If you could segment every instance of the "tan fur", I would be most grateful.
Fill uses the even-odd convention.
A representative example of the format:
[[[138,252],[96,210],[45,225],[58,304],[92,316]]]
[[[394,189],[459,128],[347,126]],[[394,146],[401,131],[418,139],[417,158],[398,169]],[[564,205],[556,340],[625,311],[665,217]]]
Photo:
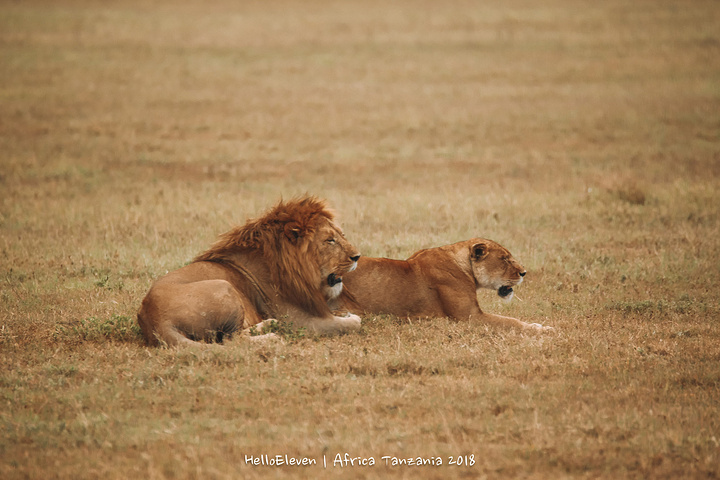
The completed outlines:
[[[477,302],[477,288],[487,288],[500,291],[501,287],[514,287],[522,282],[525,270],[504,247],[492,241],[480,238],[475,238],[463,242],[418,251],[406,260],[395,260],[383,258],[361,258],[355,271],[344,277],[344,289],[339,301],[346,309],[357,314],[391,314],[401,317],[421,318],[426,317],[447,317],[458,320],[476,320],[499,326],[539,331],[552,329],[538,324],[530,324],[514,318],[484,313]]]
[[[263,216],[227,232],[208,250],[197,257],[189,265],[169,273],[155,282],[144,299],[137,316],[146,342],[152,345],[195,344],[199,341],[220,341],[239,329],[246,329],[268,319],[285,317],[296,327],[305,327],[312,332],[328,334],[359,330],[361,321],[357,315],[334,316],[327,303],[341,293],[341,277],[355,268],[360,254],[345,238],[341,230],[333,221],[334,215],[324,202],[313,197],[305,197],[292,201],[279,203]]]

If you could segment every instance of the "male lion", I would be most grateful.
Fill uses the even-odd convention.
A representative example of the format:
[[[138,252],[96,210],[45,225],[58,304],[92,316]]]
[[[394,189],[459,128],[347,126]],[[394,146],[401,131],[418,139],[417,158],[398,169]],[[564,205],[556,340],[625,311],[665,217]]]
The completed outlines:
[[[189,265],[169,273],[155,282],[142,302],[137,318],[146,342],[152,345],[196,344],[200,340],[220,342],[238,329],[246,329],[268,319],[286,316],[296,327],[305,327],[312,332],[327,334],[359,330],[362,320],[356,315],[334,316],[327,303],[342,291],[342,277],[356,267],[360,254],[345,238],[341,230],[333,221],[333,213],[324,202],[314,197],[305,197],[284,203],[280,202],[263,216],[227,232],[208,250],[195,258]]]
[[[480,238],[476,238],[452,244],[418,251],[405,261],[382,258],[361,258],[355,271],[344,278],[344,288],[340,300],[344,307],[354,313],[391,314],[402,317],[422,318],[427,317],[447,317],[458,320],[472,319],[500,326],[536,331],[553,330],[536,323],[531,324],[509,317],[484,313],[479,306],[477,299],[477,289],[482,288],[496,289],[500,297],[509,300],[513,295],[513,287],[521,283],[526,273],[525,269],[515,260],[507,249],[492,241]]]

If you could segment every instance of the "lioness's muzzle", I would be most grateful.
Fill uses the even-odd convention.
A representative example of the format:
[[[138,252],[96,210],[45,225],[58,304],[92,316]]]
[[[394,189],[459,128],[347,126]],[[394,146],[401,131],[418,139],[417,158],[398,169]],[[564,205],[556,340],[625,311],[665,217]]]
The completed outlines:
[[[504,298],[513,293],[513,288],[509,286],[503,286],[498,289],[498,294],[499,296]]]

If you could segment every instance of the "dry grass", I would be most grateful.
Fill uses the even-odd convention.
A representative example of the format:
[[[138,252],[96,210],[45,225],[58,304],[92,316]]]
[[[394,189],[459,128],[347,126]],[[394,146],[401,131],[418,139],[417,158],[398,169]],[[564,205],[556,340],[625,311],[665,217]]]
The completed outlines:
[[[593,2],[324,2],[89,2],[6,2],[0,9],[0,286],[0,478],[248,478],[301,476],[324,478],[507,478],[699,478],[720,476],[720,316],[718,272],[720,201],[720,19],[715,1]],[[487,310],[556,326],[558,335],[531,337],[442,320],[410,323],[387,317],[366,318],[360,334],[265,345],[236,342],[202,351],[153,350],[143,346],[133,317],[153,278],[190,260],[221,232],[277,201],[306,191],[327,198],[339,212],[347,235],[365,254],[404,257],[416,250],[481,235],[505,244],[530,271],[515,303],[501,306],[490,291],[480,297]],[[328,467],[252,467],[243,460],[249,454],[285,454],[329,461]],[[442,467],[384,467],[381,456],[442,456]],[[332,467],[337,453],[376,458],[375,467]],[[473,456],[473,466],[448,467],[449,455]]]

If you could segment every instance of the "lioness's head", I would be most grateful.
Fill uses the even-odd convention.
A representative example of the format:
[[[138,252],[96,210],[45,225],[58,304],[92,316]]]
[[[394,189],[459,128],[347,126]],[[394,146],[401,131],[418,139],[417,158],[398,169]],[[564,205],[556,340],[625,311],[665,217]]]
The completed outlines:
[[[507,249],[493,241],[479,238],[471,241],[470,254],[470,261],[477,288],[485,288],[497,290],[499,296],[509,301],[514,294],[513,287],[521,283],[526,273],[525,269],[520,263],[516,261]]]

